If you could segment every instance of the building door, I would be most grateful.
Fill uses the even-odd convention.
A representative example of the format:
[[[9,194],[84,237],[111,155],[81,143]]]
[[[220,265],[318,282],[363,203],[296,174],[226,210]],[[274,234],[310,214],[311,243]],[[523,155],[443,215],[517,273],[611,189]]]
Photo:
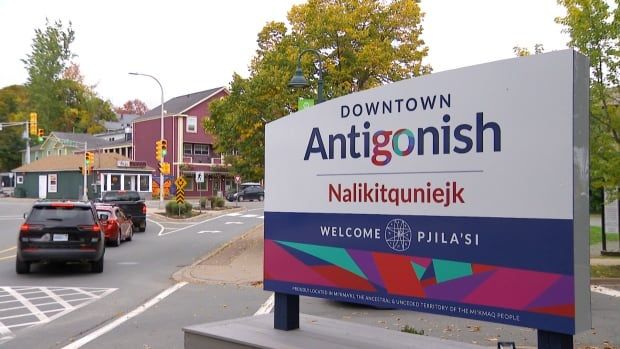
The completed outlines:
[[[39,187],[38,185],[39,191],[39,197],[40,199],[44,199],[46,198],[47,190],[47,176],[45,175],[39,175]]]

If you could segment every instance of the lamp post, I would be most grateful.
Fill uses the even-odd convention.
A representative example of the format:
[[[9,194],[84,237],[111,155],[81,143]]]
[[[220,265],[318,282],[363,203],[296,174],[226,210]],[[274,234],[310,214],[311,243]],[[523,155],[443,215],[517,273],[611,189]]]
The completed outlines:
[[[160,129],[160,140],[164,139],[164,93],[163,88],[159,80],[152,75],[134,72],[130,72],[129,75],[135,75],[146,76],[151,78],[156,81],[160,88],[161,92],[161,108]],[[164,154],[161,154],[160,161],[160,167],[159,165],[160,173],[160,181],[159,186],[160,184],[159,199],[159,208],[163,208],[163,198],[164,194],[163,190],[164,186],[164,177],[161,171],[163,167],[164,159]]]
[[[301,88],[308,87],[310,84],[304,76],[301,66],[301,58],[304,54],[309,52],[314,54],[318,57],[319,65],[318,72],[319,76],[317,94],[317,104],[323,102],[323,88],[324,83],[322,73],[323,75],[323,66],[321,58],[321,55],[318,50],[312,49],[306,49],[302,50],[298,57],[297,63],[297,67],[294,75],[289,82],[288,86],[292,88]]]
[[[294,330],[299,328],[299,295],[293,295],[279,292],[275,292],[274,299],[274,328],[287,331]],[[303,73],[301,66],[301,57],[306,53],[312,53],[317,56],[319,63],[318,74],[319,76],[317,92],[317,104],[323,103],[323,68],[321,56],[318,50],[312,49],[303,49],[298,57],[296,70],[294,75],[287,85],[292,88],[304,88],[310,85]]]

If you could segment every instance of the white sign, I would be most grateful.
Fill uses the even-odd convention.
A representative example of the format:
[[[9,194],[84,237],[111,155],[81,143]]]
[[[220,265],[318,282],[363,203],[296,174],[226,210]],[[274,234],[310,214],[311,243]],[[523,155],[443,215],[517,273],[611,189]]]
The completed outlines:
[[[240,183],[241,177],[238,175],[235,176],[235,181],[236,183]]]
[[[128,160],[117,160],[117,167],[130,167],[130,161]]]
[[[265,198],[265,290],[465,317],[571,334],[591,328],[589,277],[589,247],[582,234],[588,228],[588,59],[570,49],[478,65],[409,79],[331,100],[266,124],[265,183],[269,191]],[[321,260],[325,269],[317,270],[315,260]]]
[[[203,183],[204,181],[204,172],[202,171],[197,171],[195,174],[195,181],[198,183]]]
[[[57,191],[57,174],[48,174],[47,179],[48,177],[48,192],[52,193],[56,193]]]
[[[619,200],[616,199],[604,205],[605,229],[605,233],[618,233],[620,230],[620,220],[619,213],[620,215],[619,206]],[[604,202],[607,202],[608,198],[607,190],[605,191],[604,198]]]

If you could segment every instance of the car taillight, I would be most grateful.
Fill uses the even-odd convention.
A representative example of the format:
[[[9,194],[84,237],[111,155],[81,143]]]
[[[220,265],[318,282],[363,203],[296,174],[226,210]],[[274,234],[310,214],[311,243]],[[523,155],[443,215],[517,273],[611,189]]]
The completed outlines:
[[[143,205],[142,208],[142,213],[145,214],[146,214],[147,210],[146,205]]]
[[[74,204],[70,203],[52,203],[51,206],[54,207],[72,208],[74,207]]]
[[[20,227],[20,232],[37,231],[39,231],[43,229],[43,225],[24,224],[23,223]]]
[[[100,229],[99,225],[95,224],[96,225],[80,225],[76,227],[81,231],[85,231],[98,232],[100,231]]]

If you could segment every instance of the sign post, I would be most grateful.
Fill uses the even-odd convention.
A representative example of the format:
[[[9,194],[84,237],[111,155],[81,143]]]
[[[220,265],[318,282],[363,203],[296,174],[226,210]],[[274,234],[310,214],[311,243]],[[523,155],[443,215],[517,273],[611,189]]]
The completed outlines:
[[[185,185],[186,187],[187,181],[181,176],[180,176],[175,180],[175,184],[177,188],[176,192],[175,199],[178,205],[184,204],[185,203],[184,190]],[[178,211],[179,217],[180,215],[180,205]]]
[[[571,50],[567,50],[494,62],[410,79],[331,100],[266,124],[265,181],[269,188],[269,200],[265,201],[264,288],[284,297],[301,295],[494,322],[540,329],[541,348],[546,348],[544,342],[563,343],[575,333],[591,328],[588,237],[584,233],[589,225],[588,170],[588,90],[589,82],[587,58]],[[285,311],[275,311],[274,328],[287,330],[297,328],[298,308],[286,299]]]
[[[237,196],[239,192],[239,184],[241,180],[241,177],[239,175],[235,175],[236,190]],[[235,207],[239,206],[238,205],[238,200],[235,204]]]

